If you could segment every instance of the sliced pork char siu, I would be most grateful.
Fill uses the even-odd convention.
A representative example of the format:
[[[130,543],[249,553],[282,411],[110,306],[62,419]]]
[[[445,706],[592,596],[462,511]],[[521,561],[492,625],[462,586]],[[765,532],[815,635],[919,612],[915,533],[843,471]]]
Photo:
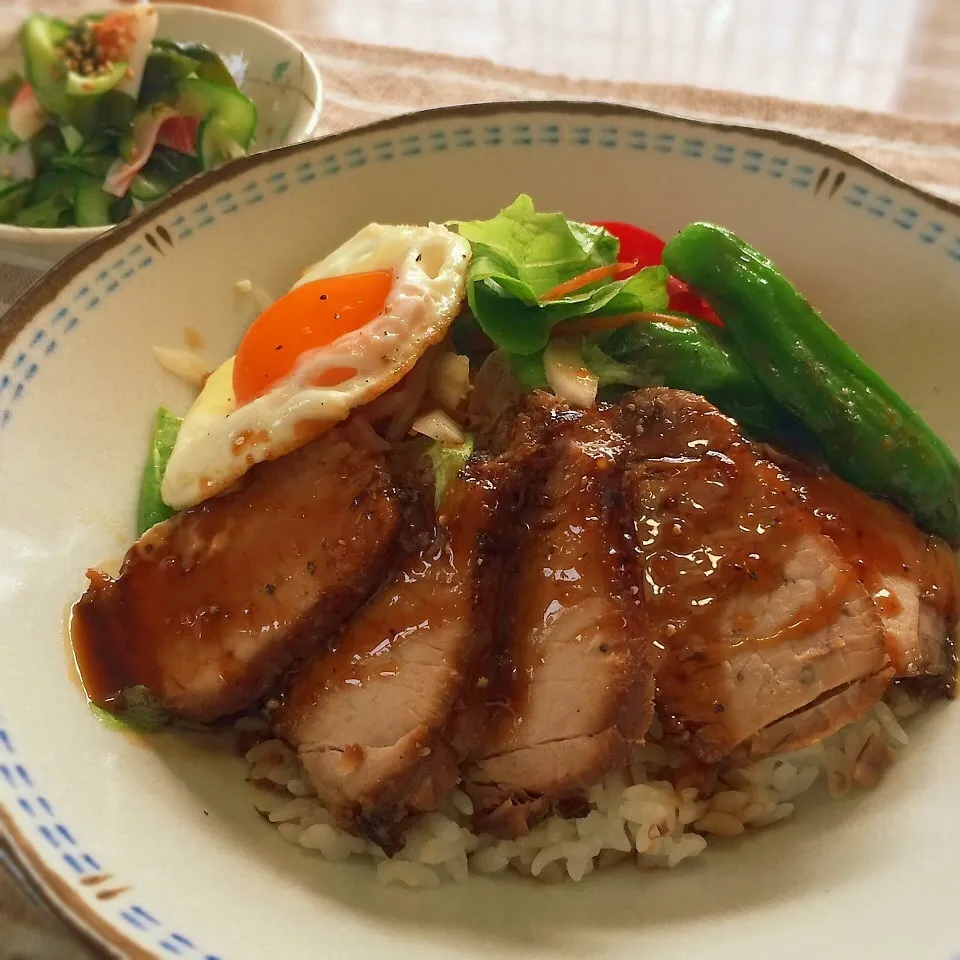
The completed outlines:
[[[890,670],[881,670],[864,678],[827,693],[810,704],[768,725],[750,739],[738,753],[748,760],[755,759],[800,748],[815,743],[832,734],[849,722],[864,715],[882,697],[890,682],[891,674]]]
[[[638,525],[639,571],[651,620],[666,651],[657,672],[659,706],[668,727],[683,734],[702,761],[716,761],[759,736],[779,750],[793,749],[829,734],[861,715],[882,692],[893,671],[886,653],[883,627],[875,606],[850,563],[803,505],[784,474],[741,437],[735,424],[700,397],[680,391],[653,388],[632,394],[623,401],[620,428],[632,438],[625,487]]]
[[[204,723],[241,710],[266,693],[291,663],[320,646],[366,599],[382,580],[401,521],[380,456],[353,448],[336,429],[294,453],[256,466],[235,488],[150,529],[128,552],[117,580],[90,570],[90,586],[74,609],[78,661],[88,693],[100,706],[115,706],[125,689],[142,685],[175,716]]]
[[[488,731],[465,774],[466,788],[475,803],[478,829],[504,836],[519,836],[551,810],[569,814],[584,807],[587,789],[626,760],[626,742],[642,739],[651,720],[653,685],[646,626],[626,569],[627,527],[620,490],[620,469],[624,440],[611,427],[612,411],[570,411],[557,407],[547,444],[551,461],[540,496],[530,496],[522,517],[512,588],[505,598],[511,607],[505,626],[504,665],[492,699],[493,712]]]
[[[954,553],[944,540],[923,534],[900,509],[875,499],[831,474],[818,474],[788,462],[781,465],[803,501],[855,570],[874,600],[884,627],[889,657],[899,678],[929,678],[942,689],[953,689],[953,633],[957,623],[958,589],[958,570]]]
[[[300,670],[275,717],[275,732],[298,750],[307,781],[344,827],[373,839],[390,854],[402,846],[404,829],[412,815],[434,810],[459,777],[459,763],[475,745],[485,721],[485,692],[495,660],[491,650],[500,582],[501,560],[512,535],[517,496],[537,455],[536,425],[523,416],[510,449],[497,459],[474,458],[450,486],[438,509],[436,537],[421,553],[410,558],[394,578],[349,624],[332,655],[319,655]]]

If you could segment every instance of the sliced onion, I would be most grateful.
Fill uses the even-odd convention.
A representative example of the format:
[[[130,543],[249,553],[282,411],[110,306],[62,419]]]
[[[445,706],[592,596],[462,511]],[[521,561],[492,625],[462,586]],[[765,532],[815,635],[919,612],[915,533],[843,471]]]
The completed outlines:
[[[154,346],[153,350],[157,360],[164,369],[186,382],[196,386],[202,386],[211,371],[209,366],[200,355],[190,350],[185,349]]]
[[[406,404],[406,396],[401,382],[401,386],[395,386],[363,406],[365,416],[371,423],[375,424],[395,418]]]
[[[411,425],[411,432],[423,435],[446,445],[461,445],[464,441],[464,434],[460,427],[449,414],[440,409],[435,409],[416,418]]]
[[[511,367],[508,353],[503,350],[496,350],[487,357],[476,373],[467,408],[467,422],[482,432],[487,432],[492,429],[503,414],[523,396],[523,390]]]
[[[398,442],[408,434],[426,393],[430,370],[436,356],[436,347],[426,350],[409,373],[401,379],[396,389],[403,399],[385,432],[386,438],[391,442]]]
[[[469,357],[449,352],[441,355],[434,364],[430,374],[429,391],[432,398],[450,411],[456,410],[465,399],[469,391],[470,381]]]
[[[543,355],[545,375],[550,387],[556,395],[575,407],[586,409],[595,405],[599,381],[598,377],[589,370],[583,362],[581,340],[564,337],[555,337],[548,344]]]

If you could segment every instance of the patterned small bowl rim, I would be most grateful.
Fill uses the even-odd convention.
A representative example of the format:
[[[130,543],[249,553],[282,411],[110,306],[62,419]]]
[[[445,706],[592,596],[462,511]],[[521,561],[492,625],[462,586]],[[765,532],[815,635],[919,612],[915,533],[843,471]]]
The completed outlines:
[[[323,86],[322,77],[312,57],[292,36],[259,19],[242,14],[208,8],[189,3],[165,2],[159,9],[161,16],[185,12],[214,20],[229,21],[246,24],[258,32],[271,34],[289,48],[291,55],[299,58],[303,83],[299,94],[310,107],[310,112],[303,121],[291,127],[282,145],[271,149],[276,150],[308,140],[319,122],[323,103]],[[111,226],[97,227],[74,227],[32,228],[0,223],[0,243],[20,246],[24,249],[35,246],[40,254],[43,244],[52,240],[80,245],[115,229]],[[253,156],[272,151],[257,151]],[[123,224],[131,222],[129,217]]]

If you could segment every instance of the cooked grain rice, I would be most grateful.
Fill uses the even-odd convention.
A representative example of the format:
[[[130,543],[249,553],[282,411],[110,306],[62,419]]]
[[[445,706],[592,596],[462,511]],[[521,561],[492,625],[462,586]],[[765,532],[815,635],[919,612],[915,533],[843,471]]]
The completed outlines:
[[[878,771],[875,762],[907,744],[907,736],[897,718],[917,713],[918,705],[901,691],[895,691],[887,703],[878,703],[868,715],[822,743],[725,772],[714,794],[701,797],[696,787],[675,788],[670,780],[673,770],[683,764],[685,757],[655,741],[663,735],[659,721],[652,724],[649,742],[634,750],[629,769],[612,775],[589,791],[590,812],[580,819],[547,818],[523,837],[507,841],[473,833],[468,824],[474,806],[465,792],[454,788],[439,811],[422,816],[411,828],[403,849],[389,860],[378,846],[335,827],[327,810],[310,794],[293,751],[278,739],[261,742],[246,753],[250,779],[283,785],[289,796],[266,795],[256,804],[286,839],[335,862],[364,854],[376,861],[377,881],[415,887],[434,887],[445,881],[466,882],[470,873],[495,874],[511,869],[544,882],[578,881],[596,869],[609,866],[631,855],[642,868],[671,868],[704,852],[709,837],[730,838],[779,822],[794,813],[795,801],[822,778],[831,797],[843,796],[863,777],[857,773],[869,751],[870,767],[867,779]],[[238,728],[247,732],[263,729],[248,718],[238,722]]]
[[[189,349],[155,346],[153,350],[158,363],[170,373],[193,386],[200,387],[211,371],[208,363],[197,353]]]

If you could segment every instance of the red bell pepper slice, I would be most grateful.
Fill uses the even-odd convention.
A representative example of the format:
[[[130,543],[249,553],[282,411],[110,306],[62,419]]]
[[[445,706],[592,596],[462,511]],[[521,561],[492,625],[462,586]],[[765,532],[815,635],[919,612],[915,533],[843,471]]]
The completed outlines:
[[[616,221],[604,221],[591,224],[604,228],[620,241],[619,261],[635,261],[635,269],[621,276],[628,276],[644,267],[661,265],[665,241],[654,234],[632,224]],[[670,276],[667,283],[670,310],[692,316],[721,327],[722,322],[706,301],[682,281]]]

